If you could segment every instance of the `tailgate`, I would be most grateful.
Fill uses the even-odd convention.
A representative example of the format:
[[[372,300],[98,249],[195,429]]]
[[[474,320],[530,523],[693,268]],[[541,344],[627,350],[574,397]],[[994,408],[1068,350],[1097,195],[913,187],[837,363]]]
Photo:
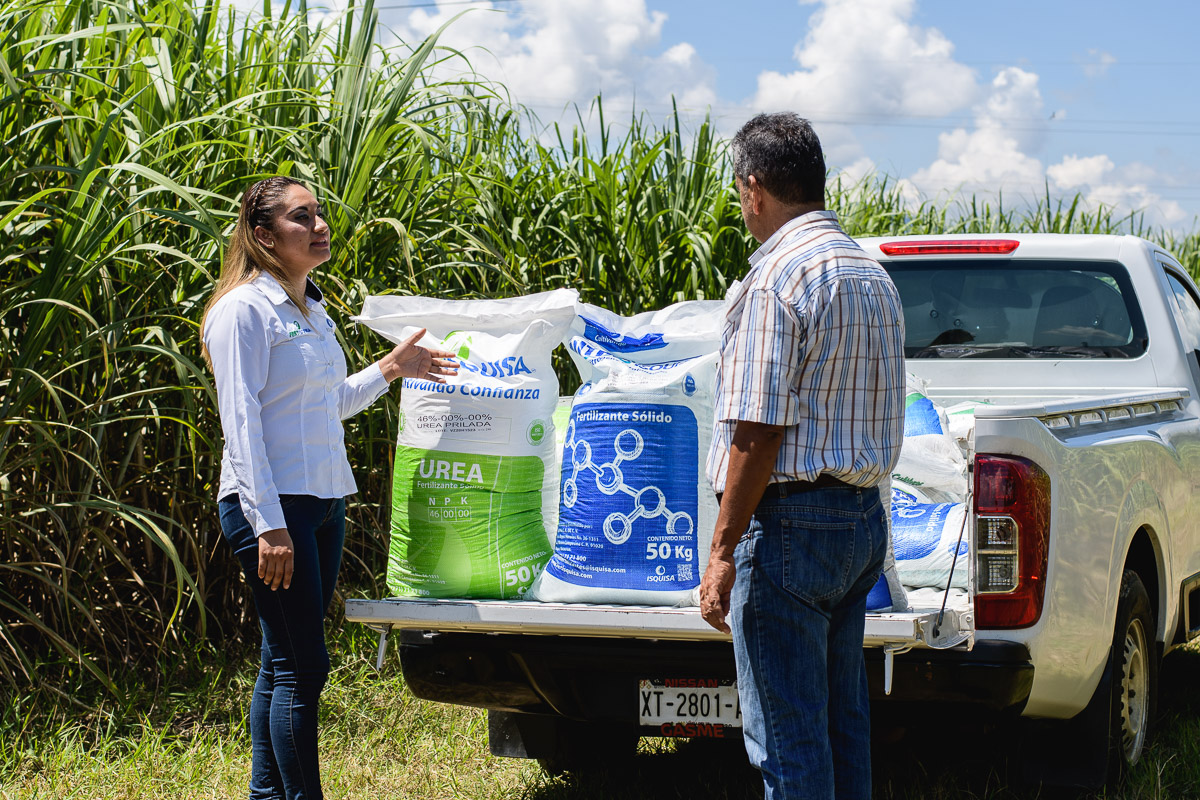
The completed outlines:
[[[441,632],[505,633],[701,641],[727,640],[731,638],[709,626],[700,616],[698,609],[642,606],[551,603],[522,601],[406,598],[392,598],[380,600],[347,599],[346,618],[386,632],[394,628]],[[971,643],[974,624],[970,610],[933,608],[894,613],[868,613],[863,646],[900,651],[915,647],[942,649]]]

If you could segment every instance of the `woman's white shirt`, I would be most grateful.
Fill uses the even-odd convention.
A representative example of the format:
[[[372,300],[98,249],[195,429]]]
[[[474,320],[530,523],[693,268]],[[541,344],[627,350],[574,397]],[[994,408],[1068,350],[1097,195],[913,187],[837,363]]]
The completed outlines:
[[[342,420],[366,408],[387,390],[388,383],[377,363],[349,377],[344,354],[337,341],[335,323],[328,317],[320,291],[309,281],[307,297],[308,319],[292,303],[280,283],[265,274],[228,292],[210,310],[202,334],[212,362],[224,439],[219,498],[237,492],[241,507],[257,535],[286,526],[280,502],[280,494],[302,494],[325,498],[340,498],[357,491],[345,450]]]

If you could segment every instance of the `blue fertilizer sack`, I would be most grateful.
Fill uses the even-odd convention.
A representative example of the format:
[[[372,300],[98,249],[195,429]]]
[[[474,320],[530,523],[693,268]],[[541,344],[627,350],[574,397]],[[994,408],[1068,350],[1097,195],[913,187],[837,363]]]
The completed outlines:
[[[894,556],[891,529],[891,509],[896,490],[890,488],[890,481],[886,480],[879,487],[885,518],[888,522],[888,538],[884,566],[880,576],[867,598],[867,610],[873,612],[882,612],[886,611],[901,612],[908,609],[909,603],[906,591],[899,577]]]
[[[581,373],[582,385],[573,399],[562,448],[558,520],[553,556],[526,596],[541,601],[667,605],[690,605],[708,556],[717,508],[703,469],[713,429],[713,397],[724,303],[716,301],[694,301],[624,318],[594,306],[580,305],[567,349]]]
[[[934,503],[918,502],[912,495],[901,490],[893,490],[891,516],[891,536],[897,571],[901,582],[908,587],[946,588],[948,580],[951,587],[965,589],[967,584],[969,549],[965,527],[967,509],[963,503]]]

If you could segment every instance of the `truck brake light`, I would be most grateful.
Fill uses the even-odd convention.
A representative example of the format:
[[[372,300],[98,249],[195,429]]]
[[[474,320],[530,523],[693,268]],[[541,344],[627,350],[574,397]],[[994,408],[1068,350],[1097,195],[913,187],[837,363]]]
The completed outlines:
[[[1048,475],[1032,461],[1019,457],[978,454],[975,460],[975,510],[977,517],[975,548],[977,597],[975,605],[976,627],[982,629],[1007,629],[1029,627],[1037,622],[1042,610],[1046,580],[1050,514],[1050,483]]]
[[[891,242],[881,244],[880,249],[885,255],[892,256],[943,255],[962,255],[975,254],[1006,255],[1012,253],[1019,245],[1018,240],[998,239],[956,239],[954,240],[934,240]]]

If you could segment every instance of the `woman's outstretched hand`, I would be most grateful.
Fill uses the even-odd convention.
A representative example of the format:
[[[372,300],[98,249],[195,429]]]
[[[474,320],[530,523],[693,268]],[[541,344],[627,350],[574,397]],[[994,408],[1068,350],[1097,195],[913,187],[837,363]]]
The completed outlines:
[[[258,537],[258,575],[273,592],[281,587],[285,589],[289,589],[294,569],[294,552],[293,543],[286,527],[265,532]]]
[[[378,363],[386,380],[390,382],[400,377],[422,378],[441,383],[446,382],[443,376],[457,374],[457,362],[453,360],[454,354],[447,351],[426,348],[415,343],[425,334],[426,329],[420,329],[382,358]]]

